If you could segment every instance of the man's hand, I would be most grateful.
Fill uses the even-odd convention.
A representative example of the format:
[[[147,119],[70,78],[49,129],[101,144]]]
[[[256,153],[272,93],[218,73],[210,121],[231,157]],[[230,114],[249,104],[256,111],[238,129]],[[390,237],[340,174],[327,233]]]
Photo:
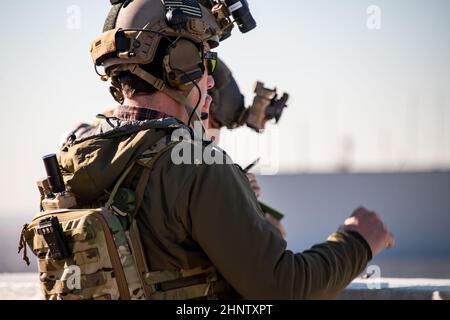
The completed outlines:
[[[386,248],[391,248],[394,246],[395,240],[394,236],[389,231],[387,227],[376,213],[369,211],[362,207],[360,207],[349,217],[339,229],[339,231],[356,231],[365,239],[371,248],[373,257],[377,255]]]
[[[255,174],[251,173],[246,173],[246,175],[249,180],[251,187],[255,194],[258,199],[261,195],[261,190],[257,182]]]
[[[267,221],[268,221],[279,230],[283,238],[286,238],[287,233],[285,228],[281,222],[277,220],[271,215],[267,213],[265,213],[265,217]],[[251,187],[255,194],[258,199],[261,195],[261,189],[258,184],[256,178],[255,174],[251,173],[246,173],[246,175],[249,180]]]

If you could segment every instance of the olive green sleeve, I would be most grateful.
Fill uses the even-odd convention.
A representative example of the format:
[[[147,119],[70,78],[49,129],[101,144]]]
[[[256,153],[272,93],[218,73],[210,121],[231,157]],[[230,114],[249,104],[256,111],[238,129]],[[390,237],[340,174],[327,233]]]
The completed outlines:
[[[181,211],[188,206],[189,227],[194,238],[228,282],[246,299],[325,299],[334,298],[338,292],[344,288],[363,271],[370,257],[367,247],[358,237],[349,233],[338,233],[331,235],[327,242],[317,245],[302,253],[294,253],[286,249],[287,244],[276,228],[266,221],[246,178],[235,165],[202,165],[197,168],[195,173],[185,187],[184,198],[180,197],[177,210]]]

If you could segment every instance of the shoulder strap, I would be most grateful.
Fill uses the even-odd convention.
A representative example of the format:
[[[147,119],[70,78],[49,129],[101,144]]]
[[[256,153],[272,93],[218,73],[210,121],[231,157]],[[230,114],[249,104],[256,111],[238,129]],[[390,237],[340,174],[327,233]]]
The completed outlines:
[[[158,153],[147,162],[143,162],[139,160],[136,163],[144,167],[143,171],[138,182],[137,186],[135,190],[136,198],[136,204],[134,212],[132,214],[131,218],[134,220],[142,204],[143,199],[146,187],[150,178],[150,175],[156,161],[164,155],[168,151],[175,147],[179,142],[179,141],[175,142],[171,142]]]
[[[136,163],[139,163],[139,159],[132,162],[132,163],[122,174],[115,184],[106,204],[105,205],[106,208],[110,208],[114,201],[114,199],[118,191],[123,184],[126,179],[129,175],[133,168],[135,167]],[[167,135],[167,131],[163,130],[161,130],[161,131],[157,133],[154,140],[152,143],[153,145],[162,139]],[[158,156],[156,154],[155,158]]]
[[[134,161],[123,173],[115,185],[106,204],[106,208],[111,208],[115,197],[120,187],[124,185],[128,186],[133,178],[141,171],[141,175],[135,190],[135,209],[129,216],[130,223],[129,236],[132,253],[135,260],[140,279],[144,290],[144,295],[146,299],[150,299],[152,292],[151,286],[148,285],[145,280],[145,276],[149,271],[141,241],[139,230],[137,226],[135,218],[141,207],[146,187],[150,178],[150,175],[156,161],[167,151],[173,148],[173,147],[180,142],[171,142],[147,161],[139,160]],[[162,134],[158,135],[154,142],[157,143],[167,135],[167,131]],[[143,167],[143,170],[138,170],[139,165]]]
[[[150,160],[146,163],[139,161],[135,162],[144,167],[142,173],[135,191],[136,197],[136,205],[131,217],[131,225],[129,231],[130,242],[138,271],[144,291],[145,298],[149,300],[153,293],[152,287],[145,281],[145,275],[149,273],[149,269],[146,261],[146,257],[142,245],[140,233],[135,218],[142,204],[143,199],[146,187],[149,181],[151,172],[157,160],[167,151],[173,148],[173,147],[180,142],[175,142],[169,144],[164,148]],[[137,174],[137,170],[133,170],[132,173]]]

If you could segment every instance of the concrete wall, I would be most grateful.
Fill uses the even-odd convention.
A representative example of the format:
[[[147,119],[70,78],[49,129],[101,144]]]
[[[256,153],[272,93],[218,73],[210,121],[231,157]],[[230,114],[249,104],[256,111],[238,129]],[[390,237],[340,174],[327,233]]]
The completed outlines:
[[[357,279],[345,290],[338,296],[337,300],[450,300],[450,280],[434,279],[407,279],[385,278],[378,279],[373,279],[365,280]]]
[[[295,251],[302,251],[314,244],[322,241],[337,228],[356,207],[363,205],[381,214],[397,238],[397,244],[395,248],[384,253],[371,262],[381,267],[382,276],[399,277],[450,278],[450,172],[430,173],[357,174],[292,175],[262,176],[259,179],[263,194],[262,199],[286,214],[285,223],[288,233],[288,247]]]

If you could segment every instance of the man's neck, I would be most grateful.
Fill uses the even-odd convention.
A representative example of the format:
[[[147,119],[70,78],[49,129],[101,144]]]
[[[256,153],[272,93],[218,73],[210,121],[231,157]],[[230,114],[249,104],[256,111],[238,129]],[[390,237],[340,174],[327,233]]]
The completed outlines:
[[[126,98],[123,104],[126,106],[132,106],[155,110],[176,118],[186,124],[188,121],[188,117],[186,113],[185,108],[180,104],[165,94],[161,92],[156,93],[151,95],[137,95],[130,99]]]

